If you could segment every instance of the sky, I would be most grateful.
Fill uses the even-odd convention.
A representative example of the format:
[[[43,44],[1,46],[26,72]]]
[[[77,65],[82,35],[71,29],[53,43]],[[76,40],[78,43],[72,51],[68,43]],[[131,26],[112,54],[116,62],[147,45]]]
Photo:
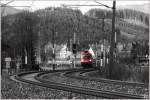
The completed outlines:
[[[72,0],[67,1],[69,0],[62,0],[64,1],[58,0],[54,0],[56,1],[48,0],[50,1],[46,0],[45,1],[43,0],[44,1],[37,0],[39,1],[29,0],[24,0],[20,1],[22,0],[18,1],[20,0],[15,0],[9,4],[7,5],[14,6],[31,6],[30,8],[28,7],[15,7],[18,9],[28,9],[32,11],[38,10],[39,9],[43,9],[47,7],[60,7],[64,4],[68,5],[71,4],[87,5],[95,5],[99,4],[95,2],[90,0],[82,1],[83,0],[78,1],[80,0],[73,1],[75,0],[70,1]],[[116,6],[119,7],[117,6],[133,5],[138,5],[142,4],[149,3],[149,0],[116,0]],[[83,6],[85,7],[81,7],[77,8],[80,9],[82,13],[84,13],[88,11],[89,9],[93,8],[97,8],[108,9],[108,8],[100,6],[95,7],[87,6],[89,7],[85,6],[87,7]],[[113,1],[111,0],[95,0],[97,1],[104,4],[109,6],[112,7]],[[13,0],[0,0],[2,1],[0,2],[5,4]]]

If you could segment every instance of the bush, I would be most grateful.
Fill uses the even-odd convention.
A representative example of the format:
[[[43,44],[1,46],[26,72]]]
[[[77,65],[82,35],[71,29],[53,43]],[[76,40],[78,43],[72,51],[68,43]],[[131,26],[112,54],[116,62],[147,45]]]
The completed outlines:
[[[149,71],[148,67],[149,69],[148,65],[147,67],[145,66],[141,67],[143,66],[137,66],[134,64],[126,64],[122,63],[124,64],[120,63],[122,64],[118,63],[115,63],[112,69],[111,77],[109,74],[110,74],[109,71],[109,66],[107,65],[104,67],[97,67],[98,71],[98,75],[101,77],[109,79],[118,80],[125,81],[136,82],[149,83]],[[95,77],[97,77],[96,74]]]
[[[146,70],[143,71],[142,80],[143,83],[149,83],[149,69],[147,67]]]
[[[111,78],[111,79],[120,80],[127,80],[131,75],[131,70],[130,72],[129,68],[122,64],[115,63],[112,69]]]
[[[134,63],[134,59],[133,59],[130,57],[119,57],[119,62],[122,64],[129,64]]]
[[[38,64],[34,64],[32,67],[32,70],[39,70],[40,68]]]

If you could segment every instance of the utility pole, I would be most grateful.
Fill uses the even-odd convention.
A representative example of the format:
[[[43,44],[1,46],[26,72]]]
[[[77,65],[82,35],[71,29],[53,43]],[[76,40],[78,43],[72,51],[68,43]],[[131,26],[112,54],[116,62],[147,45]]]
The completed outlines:
[[[55,29],[54,21],[52,24],[52,48],[53,46],[52,52],[52,56],[53,60],[52,58],[53,66],[53,70],[55,70],[55,45],[54,47],[55,40],[54,42],[55,35],[54,37],[55,33],[54,27]],[[54,9],[53,7],[52,10],[52,14],[54,10]]]
[[[52,59],[53,63],[53,70],[55,70],[55,52],[54,39],[54,30],[53,28],[52,30],[52,41],[53,47],[52,51],[53,55],[52,53],[53,57],[53,61]],[[53,27],[54,28],[54,24]]]
[[[72,60],[72,52],[71,54],[72,48],[72,42],[70,37],[70,68],[72,68],[72,62],[71,64]]]
[[[74,31],[74,43],[76,43],[76,33]]]
[[[76,66],[76,62],[77,50],[77,45],[76,34],[78,31],[79,27],[79,20],[77,16],[77,14],[75,14],[76,18],[77,18],[78,24],[77,26],[75,26],[74,39],[74,45],[73,43],[74,47],[73,48],[75,49],[74,52],[75,50],[74,55],[74,69]]]
[[[103,15],[102,22],[102,26],[103,38],[103,67],[105,67],[105,43],[104,34],[105,36],[104,29],[104,25],[105,27],[104,21],[104,17]]]
[[[97,66],[98,59],[97,54],[98,49],[97,46],[97,41],[96,44],[96,54],[95,52],[96,56],[96,68]]]
[[[76,33],[74,31],[74,43],[76,46]],[[74,54],[74,69],[76,65],[76,60],[75,62],[76,58],[76,54]]]
[[[40,31],[39,29],[38,36],[39,37],[38,40],[39,38],[38,43],[39,41],[38,46],[38,64],[42,63],[41,62],[41,37],[40,39],[41,35],[41,34],[40,30],[41,32],[40,23],[39,25]]]
[[[114,66],[114,48],[115,44],[114,41],[115,27],[115,15],[116,5],[116,1],[114,0],[113,3],[113,9],[112,7],[113,11],[112,24],[112,28],[111,41],[110,54],[110,59],[109,72],[109,78],[111,78],[113,66]]]
[[[115,31],[115,37],[114,35],[115,39],[114,42],[115,40],[115,59],[116,61],[117,53],[116,55],[117,51],[117,41],[116,37],[117,35]]]

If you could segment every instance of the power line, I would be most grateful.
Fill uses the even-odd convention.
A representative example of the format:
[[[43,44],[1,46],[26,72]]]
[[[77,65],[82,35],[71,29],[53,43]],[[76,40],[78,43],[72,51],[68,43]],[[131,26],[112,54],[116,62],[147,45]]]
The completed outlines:
[[[1,7],[5,6],[15,1],[16,0],[13,0],[5,4],[1,5]]]
[[[104,6],[108,8],[113,8],[111,7],[110,7],[97,1],[93,1],[101,5],[102,6]]]
[[[82,5],[84,4],[80,5],[77,4],[73,5],[63,5],[64,7],[69,6],[73,6],[71,7],[78,6],[104,6],[102,5]]]
[[[31,7],[29,6],[9,6],[12,7]],[[8,7],[6,6],[1,6],[4,7]]]

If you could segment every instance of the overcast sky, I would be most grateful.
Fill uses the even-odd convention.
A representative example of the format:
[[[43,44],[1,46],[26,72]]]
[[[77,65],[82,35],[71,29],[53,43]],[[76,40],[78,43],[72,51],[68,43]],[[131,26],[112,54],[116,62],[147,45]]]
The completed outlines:
[[[57,0],[53,1],[52,0],[50,1],[51,0],[47,1],[41,1],[37,0],[39,1],[28,0],[24,1],[26,0],[21,1],[17,0],[18,1],[14,1],[9,4],[11,6],[31,6],[30,8],[18,7],[15,8],[20,9],[28,9],[34,11],[38,9],[42,9],[48,7],[59,7],[63,4],[75,4],[90,5],[88,4],[92,5],[96,5],[97,3],[93,1],[89,0],[83,1],[82,0],[78,1],[79,0],[73,1],[74,0],[70,1],[67,0],[61,1],[62,0],[58,1],[59,0],[55,1]],[[149,0],[127,0],[129,1],[125,0],[116,0],[116,6],[132,5],[137,5],[142,4],[149,3]],[[87,11],[92,8],[104,8],[105,10],[105,7],[89,7],[85,6],[87,7],[81,7],[77,8],[80,9],[83,13]],[[97,0],[95,1],[99,1],[99,2],[107,5],[112,7],[112,0]],[[5,4],[13,0],[0,0],[2,1],[0,2]]]

